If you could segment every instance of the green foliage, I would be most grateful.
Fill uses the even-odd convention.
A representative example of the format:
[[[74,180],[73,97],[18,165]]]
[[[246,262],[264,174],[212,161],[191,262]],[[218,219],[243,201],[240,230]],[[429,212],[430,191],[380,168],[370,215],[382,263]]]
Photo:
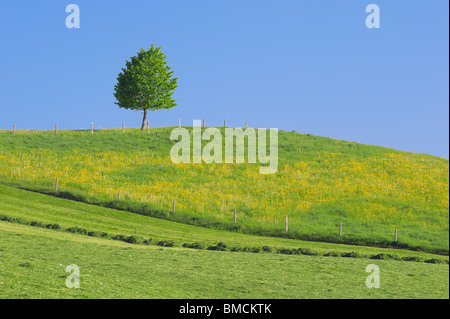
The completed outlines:
[[[269,246],[263,246],[262,249],[264,252],[272,252],[272,248]]]
[[[346,253],[342,254],[342,257],[351,258],[361,258],[365,257],[361,254],[356,252],[349,252],[351,253]]]
[[[342,253],[338,252],[333,251],[329,252],[323,255],[326,257],[342,257]]]
[[[146,243],[146,241],[140,237],[136,236],[130,236],[120,235],[122,234],[111,237],[113,240],[117,240],[132,244],[142,244]]]
[[[202,250],[206,248],[206,247],[204,243],[200,243],[197,242],[193,243],[184,243],[183,246],[185,248],[198,249]]]
[[[370,259],[390,260],[401,260],[403,259],[396,255],[386,254],[381,253],[383,254],[378,254],[374,256],[371,256]],[[410,261],[414,261],[416,260],[412,260]]]
[[[152,44],[149,50],[141,49],[136,56],[132,57],[130,61],[126,61],[126,66],[118,76],[114,94],[117,101],[116,104],[123,108],[144,111],[144,116],[143,125],[145,125],[147,110],[155,111],[161,109],[168,109],[176,106],[175,100],[171,97],[178,85],[178,79],[173,77],[173,72],[166,62],[166,55],[161,51],[161,47],[156,47]]]
[[[294,254],[298,251],[296,249],[280,248],[281,249],[277,249],[277,253],[280,254],[285,254],[289,255]]]
[[[42,223],[37,221],[31,221],[30,224],[30,226],[39,227],[43,228],[46,226]]]
[[[172,247],[176,245],[175,244],[173,241],[169,240],[162,240],[157,243],[158,246],[168,247]]]
[[[51,229],[53,229],[58,230],[56,229],[61,229],[60,225],[56,224],[48,224],[47,223],[46,228]]]
[[[209,250],[224,251],[228,250],[228,249],[227,245],[221,242],[216,245],[210,246],[206,249]]]
[[[71,227],[66,229],[66,231],[73,233],[76,233],[86,235],[87,233],[86,229],[77,227]]]
[[[319,253],[313,250],[305,248],[299,248],[298,250],[300,254],[305,255],[316,256],[320,255]]]
[[[104,238],[108,236],[108,234],[104,232],[94,231],[89,231],[87,235],[89,236],[96,237],[102,237]]]
[[[434,258],[433,259],[425,260],[425,263],[440,264],[442,264],[447,263],[443,260]]]

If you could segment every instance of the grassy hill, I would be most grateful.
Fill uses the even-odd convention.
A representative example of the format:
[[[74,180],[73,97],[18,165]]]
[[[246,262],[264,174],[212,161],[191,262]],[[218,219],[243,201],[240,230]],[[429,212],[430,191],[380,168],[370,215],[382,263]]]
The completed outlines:
[[[279,170],[274,175],[259,175],[259,164],[173,164],[169,158],[170,150],[174,142],[169,139],[172,128],[153,128],[149,133],[130,128],[124,133],[119,130],[100,130],[93,135],[85,131],[59,131],[57,135],[53,132],[35,131],[0,132],[0,179],[3,184],[54,194],[55,178],[59,178],[59,191],[55,195],[179,222],[245,233],[283,237],[296,239],[381,246],[393,246],[394,230],[398,229],[399,238],[398,247],[448,254],[449,238],[448,214],[449,192],[449,161],[442,158],[314,136],[281,131],[279,135]],[[238,226],[233,225],[233,209],[238,211]],[[289,233],[284,232],[286,214],[289,218]],[[338,237],[338,225],[343,224],[343,238]],[[173,200],[176,200],[176,214],[171,213]],[[120,190],[121,201],[116,200]]]
[[[448,298],[448,257],[407,250],[319,243],[282,238],[256,236],[183,224],[35,193],[0,185],[0,298],[270,298]],[[380,289],[369,289],[365,286],[366,268],[370,263],[380,266],[381,278]],[[80,289],[67,289],[64,283],[68,274],[64,271],[69,263],[80,266]]]

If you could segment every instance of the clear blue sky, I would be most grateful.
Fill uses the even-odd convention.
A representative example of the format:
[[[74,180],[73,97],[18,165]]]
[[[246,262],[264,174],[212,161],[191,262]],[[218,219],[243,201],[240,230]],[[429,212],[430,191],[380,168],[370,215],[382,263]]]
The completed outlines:
[[[192,120],[206,118],[207,125],[222,125],[224,117],[231,126],[243,126],[247,120],[251,126],[265,126],[390,147],[403,150],[449,157],[449,6],[447,0],[421,1],[342,0],[276,1],[255,0],[127,1],[44,0],[40,1],[2,0],[0,4],[0,109],[0,129],[12,128],[13,124],[25,129],[52,129],[57,122],[61,129],[89,128],[92,121],[96,128],[120,127],[123,120],[128,126],[137,127],[141,124],[141,113],[122,109],[114,104],[113,87],[126,59],[152,44],[161,46],[180,83],[175,95],[179,104],[176,108],[149,113],[152,126],[176,125],[179,117],[184,125],[192,125]],[[81,13],[81,29],[69,29],[65,27],[66,5],[72,3],[79,5]],[[381,13],[381,29],[369,29],[365,27],[366,6],[372,3],[379,5]]]

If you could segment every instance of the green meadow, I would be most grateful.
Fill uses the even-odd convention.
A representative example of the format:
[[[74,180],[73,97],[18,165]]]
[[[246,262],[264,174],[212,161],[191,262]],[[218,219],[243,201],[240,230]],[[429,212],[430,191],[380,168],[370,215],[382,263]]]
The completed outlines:
[[[130,242],[135,244],[157,246],[186,248],[198,244],[194,249],[201,250],[216,250],[219,243],[225,246],[224,250],[232,252],[267,253],[278,253],[292,254],[290,250],[302,248],[314,255],[325,255],[329,253],[342,255],[355,253],[358,258],[370,258],[382,254],[406,259],[416,259],[423,262],[435,259],[443,263],[448,262],[448,256],[438,256],[434,254],[400,249],[369,247],[306,241],[284,238],[258,236],[184,224],[113,209],[77,202],[0,185],[0,221],[37,228],[51,229],[57,235],[62,232],[119,241]]]
[[[151,128],[149,132],[135,129],[117,130],[81,131],[18,131],[14,134],[6,130],[0,132],[0,179],[3,184],[37,191],[62,197],[183,223],[249,234],[323,242],[328,242],[412,249],[448,255],[449,237],[448,214],[449,190],[449,163],[447,159],[421,154],[408,153],[386,148],[291,132],[280,131],[278,171],[270,175],[259,175],[259,167],[265,164],[185,163],[175,164],[169,159],[170,150],[176,142],[169,139],[172,128]],[[343,224],[343,237],[338,236],[339,224]],[[233,224],[234,208],[237,212],[237,225]],[[394,243],[394,230],[398,230],[398,242]],[[285,231],[286,215],[289,222],[289,232]],[[59,189],[55,191],[55,179],[59,180]],[[171,211],[175,199],[176,212]]]
[[[448,257],[406,250],[307,242],[290,239],[256,236],[187,225],[67,200],[2,186],[0,186],[0,298],[269,298],[448,298]],[[65,267],[74,263],[80,268],[80,289],[68,289],[65,284],[68,274]],[[380,269],[380,288],[366,288],[366,267],[370,264],[376,264]],[[272,251],[254,250],[233,250],[234,247],[265,247],[270,247]],[[130,244],[122,239],[113,239],[118,234],[141,239]],[[219,240],[227,247],[222,251],[207,249],[215,246]],[[189,248],[183,247],[184,243],[204,243],[203,247]],[[303,248],[300,253],[286,253],[297,248]],[[145,244],[142,240],[151,238],[155,239]],[[164,245],[169,242],[174,243],[169,247]],[[79,231],[89,229],[92,233]]]
[[[0,298],[315,298],[449,298],[448,160],[436,157],[298,133],[280,131],[278,171],[271,175],[259,175],[260,164],[188,163],[175,164],[169,159],[170,150],[177,141],[170,140],[171,128],[153,128],[143,132],[138,129],[89,131],[29,131],[0,131]],[[76,264],[80,270],[80,289],[66,287],[66,266]],[[366,266],[376,264],[380,270],[380,288],[368,289]],[[398,230],[398,242],[394,242],[394,230]],[[340,223],[343,227],[342,237],[338,234]],[[286,215],[290,224],[286,232]],[[234,209],[238,217],[234,225]]]

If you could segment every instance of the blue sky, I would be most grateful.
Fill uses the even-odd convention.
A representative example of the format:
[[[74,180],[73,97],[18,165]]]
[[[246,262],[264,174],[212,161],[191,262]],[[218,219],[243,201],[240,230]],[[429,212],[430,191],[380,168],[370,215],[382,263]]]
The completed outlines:
[[[207,125],[222,125],[224,117],[231,126],[243,126],[247,120],[250,126],[260,127],[264,126],[384,146],[445,157],[449,157],[449,8],[446,0],[424,1],[335,0],[309,1],[222,0],[162,1],[49,1],[2,1],[0,5],[0,71],[0,128],[45,129],[52,129],[57,122],[61,129],[89,128],[92,121],[96,128],[120,127],[123,120],[129,127],[140,127],[141,113],[122,109],[114,104],[113,87],[126,59],[152,44],[161,46],[180,83],[175,95],[178,107],[149,113],[152,126],[176,125],[179,117],[184,125],[192,125],[192,120],[205,118]],[[66,29],[66,4],[75,3],[80,7],[81,29]],[[367,5],[372,3],[380,7],[381,29],[368,29],[365,24]]]

